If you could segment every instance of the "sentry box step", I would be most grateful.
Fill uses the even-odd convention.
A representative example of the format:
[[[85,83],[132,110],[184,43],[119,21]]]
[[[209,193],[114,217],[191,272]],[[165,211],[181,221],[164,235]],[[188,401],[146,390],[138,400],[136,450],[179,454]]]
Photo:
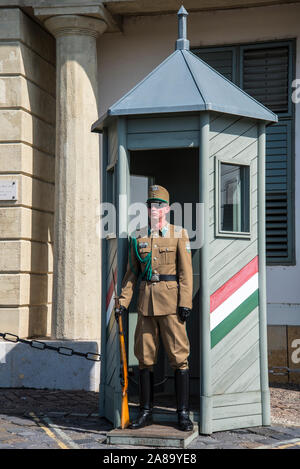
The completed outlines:
[[[182,431],[176,428],[173,422],[165,422],[162,424],[155,424],[139,429],[123,429],[117,428],[107,433],[107,444],[118,445],[145,446],[175,448],[186,448],[199,434],[198,425],[194,425],[193,431],[188,432]]]

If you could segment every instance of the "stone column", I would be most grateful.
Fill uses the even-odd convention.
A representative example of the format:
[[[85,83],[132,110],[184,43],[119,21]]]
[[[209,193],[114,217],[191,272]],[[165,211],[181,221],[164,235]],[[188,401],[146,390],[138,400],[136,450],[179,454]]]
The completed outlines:
[[[55,184],[54,268],[52,337],[57,339],[100,340],[100,275],[101,271],[100,258],[100,240],[97,234],[97,213],[100,201],[99,138],[90,132],[91,125],[97,118],[97,73],[96,38],[106,30],[106,23],[100,19],[76,15],[58,15],[46,19],[44,23],[46,27],[56,38],[57,57],[56,62],[57,71],[56,76],[56,161]]]

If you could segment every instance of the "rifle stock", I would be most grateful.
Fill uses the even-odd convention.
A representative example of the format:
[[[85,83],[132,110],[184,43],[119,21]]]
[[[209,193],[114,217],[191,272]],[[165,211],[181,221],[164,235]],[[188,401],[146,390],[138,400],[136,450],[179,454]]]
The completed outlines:
[[[123,429],[127,427],[130,423],[129,418],[128,395],[128,374],[127,361],[124,336],[122,316],[120,315],[118,318],[119,333],[120,351],[121,373],[122,398],[121,413],[121,428]],[[117,296],[115,299],[115,308],[119,307],[119,300]]]

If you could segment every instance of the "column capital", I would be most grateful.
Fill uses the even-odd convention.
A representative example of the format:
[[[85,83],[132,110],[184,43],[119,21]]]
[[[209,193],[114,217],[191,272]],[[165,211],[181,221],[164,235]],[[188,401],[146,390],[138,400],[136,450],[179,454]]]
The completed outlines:
[[[102,34],[107,29],[107,25],[104,20],[85,16],[77,15],[55,15],[48,18],[44,20],[44,25],[56,38],[61,36],[74,35],[85,35],[95,37],[95,38]]]
[[[81,29],[81,34],[90,34],[95,30],[96,35],[101,34],[105,31],[112,32],[121,31],[121,24],[118,17],[112,16],[105,7],[101,4],[90,3],[70,5],[59,0],[55,0],[54,2],[46,2],[41,6],[34,7],[34,15],[41,20],[53,35],[58,36],[61,34],[59,30],[64,31],[63,34],[78,34]]]

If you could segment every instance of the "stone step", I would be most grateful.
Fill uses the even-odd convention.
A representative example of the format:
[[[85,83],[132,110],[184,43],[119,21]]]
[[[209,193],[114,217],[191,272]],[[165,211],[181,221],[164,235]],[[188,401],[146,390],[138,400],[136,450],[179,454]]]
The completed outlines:
[[[198,426],[194,425],[193,431],[186,432],[179,430],[173,422],[165,422],[161,424],[155,423],[143,428],[134,430],[126,428],[126,429],[117,428],[107,433],[107,444],[116,445],[145,446],[175,448],[185,448],[199,435]]]

